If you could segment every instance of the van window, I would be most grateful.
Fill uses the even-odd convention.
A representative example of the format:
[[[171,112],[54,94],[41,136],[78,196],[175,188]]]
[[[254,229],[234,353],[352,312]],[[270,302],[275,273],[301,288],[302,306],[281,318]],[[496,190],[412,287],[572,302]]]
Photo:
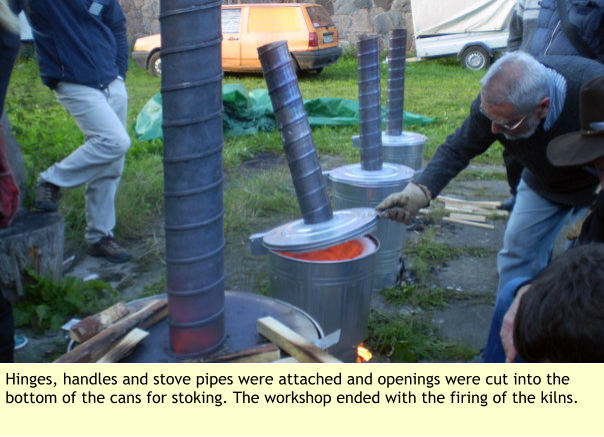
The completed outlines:
[[[334,26],[334,24],[331,18],[328,14],[325,9],[319,6],[311,6],[306,8],[309,16],[309,17],[315,28],[321,27],[325,27]]]
[[[240,19],[241,13],[241,9],[224,9],[221,16],[222,22],[222,33],[239,33]]]
[[[302,26],[298,8],[292,7],[250,7],[248,28],[250,32],[272,33],[288,31],[298,31],[302,30]]]

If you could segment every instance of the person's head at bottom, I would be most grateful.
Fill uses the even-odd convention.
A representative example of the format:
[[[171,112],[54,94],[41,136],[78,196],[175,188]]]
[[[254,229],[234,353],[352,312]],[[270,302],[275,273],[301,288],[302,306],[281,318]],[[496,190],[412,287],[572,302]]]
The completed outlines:
[[[604,362],[604,244],[590,244],[572,249],[555,259],[532,283],[529,290],[521,299],[514,323],[514,343],[519,355],[525,360],[531,362]]]

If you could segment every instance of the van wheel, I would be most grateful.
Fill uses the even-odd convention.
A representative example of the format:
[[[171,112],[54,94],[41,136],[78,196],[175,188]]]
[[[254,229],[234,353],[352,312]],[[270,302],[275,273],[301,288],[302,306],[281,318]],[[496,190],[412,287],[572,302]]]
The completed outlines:
[[[294,55],[290,55],[293,68],[296,75],[296,76],[300,77],[303,73],[299,66],[298,62],[296,60],[293,56]]]
[[[148,70],[152,75],[156,77],[160,77],[161,75],[161,62],[160,53],[161,52],[157,51],[150,56],[148,63]]]
[[[461,56],[460,60],[463,67],[472,70],[479,70],[487,68],[489,66],[491,59],[487,51],[483,47],[479,46],[472,46],[465,49]]]
[[[318,67],[320,68],[311,69],[307,71],[309,74],[316,75],[320,74],[323,70],[323,67]]]

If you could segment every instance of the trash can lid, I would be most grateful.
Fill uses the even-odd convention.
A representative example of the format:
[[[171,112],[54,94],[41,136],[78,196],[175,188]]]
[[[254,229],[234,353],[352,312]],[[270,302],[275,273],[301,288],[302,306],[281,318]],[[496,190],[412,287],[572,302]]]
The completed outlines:
[[[328,172],[330,180],[337,182],[341,182],[357,186],[366,187],[382,187],[399,186],[410,181],[414,175],[414,169],[397,163],[384,162],[381,170],[363,170],[360,163],[342,166]]]
[[[376,229],[378,217],[376,211],[372,208],[351,208],[343,210],[334,211],[332,219],[317,224],[307,224],[301,219],[287,223],[267,232],[263,238],[263,244],[267,249],[297,253],[317,250],[325,248],[364,236]]]

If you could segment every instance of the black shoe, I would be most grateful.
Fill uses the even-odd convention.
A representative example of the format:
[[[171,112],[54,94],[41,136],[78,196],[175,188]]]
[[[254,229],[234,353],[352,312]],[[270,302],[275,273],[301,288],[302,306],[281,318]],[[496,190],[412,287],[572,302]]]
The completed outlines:
[[[44,211],[53,212],[58,210],[58,203],[60,196],[60,187],[50,183],[44,182],[39,182],[34,188],[35,199],[34,202],[34,207],[39,210]]]
[[[502,202],[498,209],[503,210],[507,210],[505,211],[511,212],[514,206],[515,202],[515,196],[512,196]]]
[[[89,250],[89,254],[96,257],[101,257],[113,263],[124,263],[131,260],[131,255],[115,242],[114,238],[110,236],[105,236],[99,241],[91,245]]]

